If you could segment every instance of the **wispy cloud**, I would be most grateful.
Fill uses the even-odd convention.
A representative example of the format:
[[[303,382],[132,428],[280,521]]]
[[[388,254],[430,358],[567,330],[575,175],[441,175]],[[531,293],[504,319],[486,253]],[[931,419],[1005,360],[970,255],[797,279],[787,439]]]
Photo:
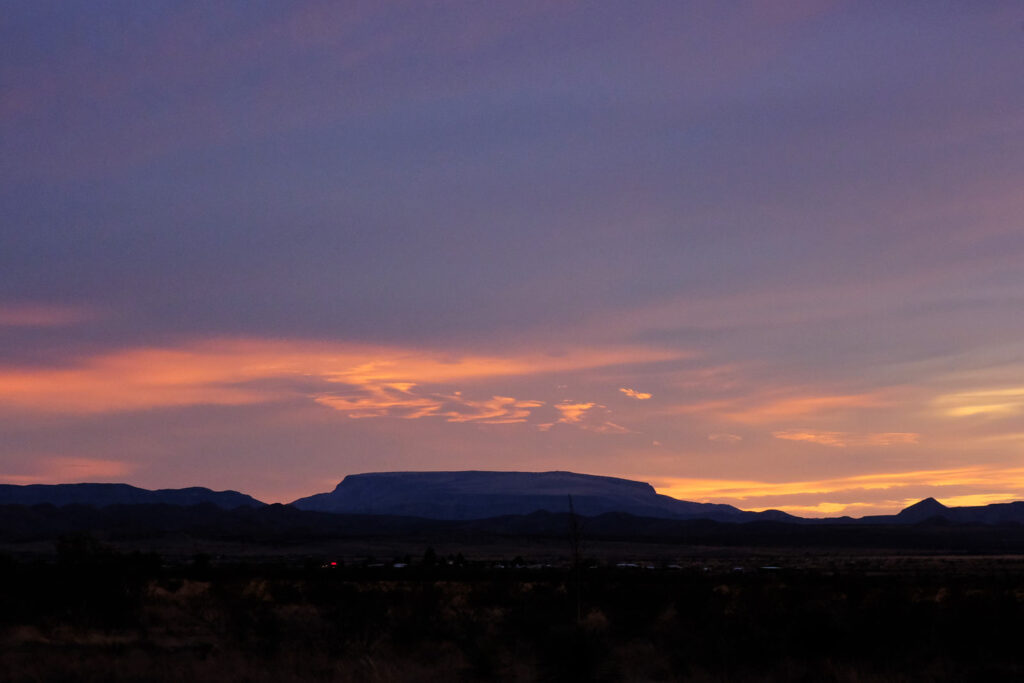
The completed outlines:
[[[580,423],[587,412],[596,405],[594,402],[583,403],[564,402],[554,406],[562,416],[557,420],[558,423],[571,424]]]
[[[992,417],[1004,417],[1024,412],[1024,387],[1014,386],[975,389],[967,391],[949,393],[938,396],[933,403],[943,415],[954,417],[971,417],[975,416]]]
[[[360,387],[352,395],[325,394],[315,397],[316,402],[342,412],[352,419],[394,417],[406,419],[417,419],[427,417],[440,417],[449,422],[474,422],[482,424],[508,424],[525,422],[532,409],[544,405],[544,401],[524,400],[502,396],[493,396],[488,399],[476,400],[465,397],[461,391],[448,394],[432,392],[419,392],[416,384],[367,384]]]
[[[725,443],[737,443],[743,440],[742,436],[730,433],[713,433],[708,435],[707,439],[710,441]]]
[[[315,397],[316,402],[343,413],[352,418],[394,417],[408,419],[416,419],[433,415],[439,415],[444,404],[443,400],[440,396],[419,395],[413,392],[417,385],[410,383],[367,384],[357,388],[355,392],[347,395],[337,394],[322,394]]]
[[[921,435],[915,433],[891,432],[883,433],[860,433],[833,431],[800,430],[773,431],[773,437],[785,440],[809,442],[827,446],[839,447],[854,446],[875,446],[879,447],[895,445],[917,444]]]
[[[136,469],[135,465],[127,462],[109,459],[73,456],[42,456],[33,459],[30,467],[22,471],[8,472],[0,472],[0,479],[8,483],[23,484],[45,484],[96,481],[116,481]]]
[[[652,398],[652,394],[638,391],[630,388],[619,388],[619,391],[629,397],[639,400],[646,400]]]
[[[547,431],[557,424],[580,424],[587,412],[597,404],[590,402],[578,402],[564,401],[553,406],[559,415],[558,419],[553,422],[543,423],[536,426],[542,431]]]
[[[61,306],[34,304],[0,304],[0,327],[62,327],[81,323],[97,317],[95,312],[87,309]]]
[[[830,394],[805,390],[780,390],[764,391],[748,396],[720,399],[710,399],[674,407],[674,412],[685,414],[708,414],[720,419],[749,424],[762,424],[808,416],[850,411],[865,408],[873,408],[886,405],[887,400],[878,393],[846,394]]]
[[[470,394],[463,388],[553,372],[573,371],[665,357],[664,353],[639,349],[577,349],[557,354],[532,353],[504,356],[463,355],[388,347],[236,339],[204,341],[172,348],[141,348],[92,357],[70,367],[42,368],[0,367],[0,405],[35,412],[66,413],[101,413],[193,405],[239,405],[306,398],[355,418],[378,417],[414,418],[436,416],[451,422],[519,422],[543,402],[534,398],[520,399],[497,393]],[[588,407],[562,409],[564,421],[568,423]]]
[[[610,412],[606,406],[592,402],[580,402],[564,401],[553,406],[561,416],[554,422],[537,425],[542,431],[546,431],[558,424],[572,425],[584,430],[605,434],[618,434],[631,433],[629,429],[613,422],[609,418]]]

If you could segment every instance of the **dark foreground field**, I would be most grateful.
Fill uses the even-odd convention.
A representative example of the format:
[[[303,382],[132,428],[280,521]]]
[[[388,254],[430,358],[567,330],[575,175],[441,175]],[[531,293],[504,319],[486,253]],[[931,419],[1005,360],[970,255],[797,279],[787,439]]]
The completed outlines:
[[[331,568],[329,557],[283,557],[276,560],[198,558],[169,562],[156,555],[115,550],[83,535],[59,540],[56,555],[0,558],[0,678],[13,681],[452,681],[469,680],[554,681],[991,681],[1024,679],[1024,563],[1020,557],[850,554],[842,557],[825,552],[781,551],[773,556],[711,551],[621,567],[605,554],[577,571],[568,563],[530,567],[531,557],[478,559],[422,550],[410,558],[348,558]]]

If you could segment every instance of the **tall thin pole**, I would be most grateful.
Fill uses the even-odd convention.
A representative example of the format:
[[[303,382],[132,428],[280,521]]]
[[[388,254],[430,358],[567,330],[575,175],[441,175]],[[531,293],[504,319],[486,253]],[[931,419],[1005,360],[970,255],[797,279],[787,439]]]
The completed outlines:
[[[572,574],[575,580],[575,589],[576,619],[577,623],[581,621],[581,590],[582,568],[581,545],[581,531],[578,517],[575,512],[572,496],[568,494],[569,516],[569,538],[572,561]]]

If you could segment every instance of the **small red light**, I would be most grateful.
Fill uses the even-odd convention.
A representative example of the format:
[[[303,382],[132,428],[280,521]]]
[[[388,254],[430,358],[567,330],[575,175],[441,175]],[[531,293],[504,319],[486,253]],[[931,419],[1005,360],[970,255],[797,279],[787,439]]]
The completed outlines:
[[[337,562],[330,562],[331,566],[337,566]]]

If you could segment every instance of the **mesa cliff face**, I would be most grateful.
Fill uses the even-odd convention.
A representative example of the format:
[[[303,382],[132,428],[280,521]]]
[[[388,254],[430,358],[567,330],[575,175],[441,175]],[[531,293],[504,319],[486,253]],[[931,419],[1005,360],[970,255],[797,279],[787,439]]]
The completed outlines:
[[[537,472],[456,471],[452,472],[395,472],[348,475],[332,492],[314,495],[294,501],[292,505],[300,509],[333,512],[400,515],[430,518],[463,520],[532,513],[541,510],[552,512],[569,512],[569,497],[577,514],[589,516],[610,512],[623,512],[639,516],[685,519],[702,518],[723,521],[746,521],[759,518],[758,513],[745,512],[731,506],[688,502],[657,494],[651,484],[624,479],[560,471]]]

